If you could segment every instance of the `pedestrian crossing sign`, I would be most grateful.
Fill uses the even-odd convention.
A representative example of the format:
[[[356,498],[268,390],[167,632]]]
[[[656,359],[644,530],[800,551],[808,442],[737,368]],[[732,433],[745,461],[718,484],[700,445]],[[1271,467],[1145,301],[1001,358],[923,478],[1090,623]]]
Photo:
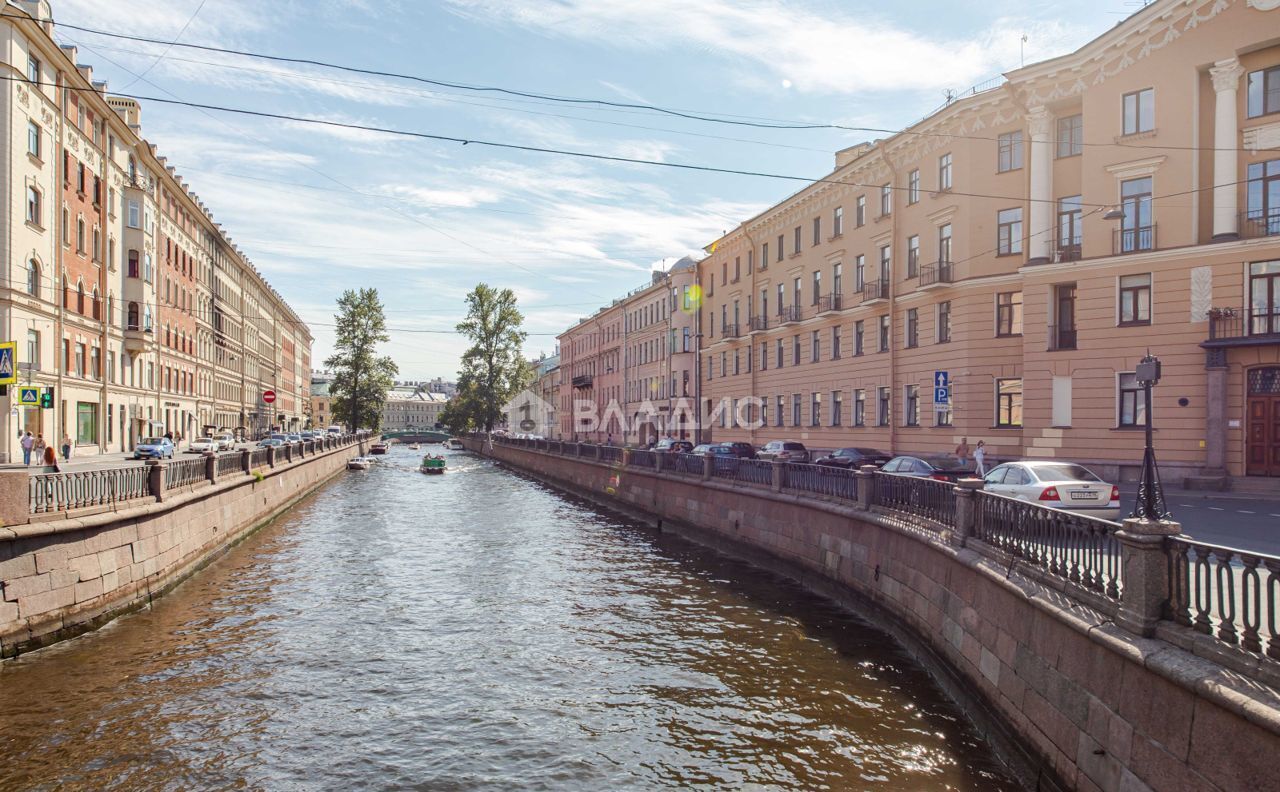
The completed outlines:
[[[17,378],[16,342],[2,342],[0,346],[0,385],[11,385],[16,384]]]
[[[39,406],[40,398],[40,388],[34,387],[22,387],[18,389],[18,403],[22,405],[33,406]]]

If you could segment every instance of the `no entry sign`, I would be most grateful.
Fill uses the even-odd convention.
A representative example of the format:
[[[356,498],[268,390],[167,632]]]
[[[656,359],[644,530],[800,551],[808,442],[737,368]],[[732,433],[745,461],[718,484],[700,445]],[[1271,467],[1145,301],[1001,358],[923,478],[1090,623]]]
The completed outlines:
[[[267,404],[273,404],[276,400],[276,393],[272,390],[267,390],[263,392],[262,397],[263,402]]]

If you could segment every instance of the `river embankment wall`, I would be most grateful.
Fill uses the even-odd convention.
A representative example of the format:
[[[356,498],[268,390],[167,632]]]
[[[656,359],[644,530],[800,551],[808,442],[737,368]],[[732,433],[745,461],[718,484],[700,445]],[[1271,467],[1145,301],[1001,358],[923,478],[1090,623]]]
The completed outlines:
[[[265,524],[276,518],[341,470],[368,445],[369,439],[346,438],[332,443],[313,444],[309,449],[288,450],[235,458],[219,474],[215,458],[206,460],[209,474],[177,487],[165,487],[163,472],[151,471],[151,494],[110,504],[51,514],[28,515],[29,487],[26,470],[6,471],[0,477],[0,597],[0,657],[12,657],[100,627],[116,617],[149,604]]]
[[[1242,790],[1270,787],[1271,761],[1280,745],[1280,693],[1274,688],[1158,638],[1144,638],[1121,628],[1106,616],[1039,579],[966,548],[946,543],[883,515],[820,499],[612,464],[469,440],[468,447],[549,484],[606,506],[648,516],[652,522],[784,574],[859,611],[880,613],[949,690],[1001,746],[1029,787],[1089,790]]]

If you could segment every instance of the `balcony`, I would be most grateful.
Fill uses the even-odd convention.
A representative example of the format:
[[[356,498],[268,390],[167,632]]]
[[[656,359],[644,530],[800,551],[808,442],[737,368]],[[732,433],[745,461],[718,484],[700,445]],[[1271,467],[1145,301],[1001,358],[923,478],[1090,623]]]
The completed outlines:
[[[1267,345],[1280,344],[1280,304],[1259,309],[1231,308],[1221,308],[1211,309],[1209,313],[1209,339],[1200,345],[1205,348]]]
[[[842,310],[843,306],[843,302],[842,295],[838,293],[832,293],[820,297],[818,304],[818,314],[820,315]]]
[[[1113,254],[1118,255],[1153,250],[1157,249],[1156,224],[1119,229],[1114,232],[1113,243]]]
[[[756,332],[767,331],[769,328],[769,317],[766,315],[760,315],[749,318],[749,328],[752,333]]]
[[[580,375],[572,377],[571,384],[573,388],[591,388],[593,385],[593,375]]]
[[[1273,208],[1265,211],[1260,209],[1248,210],[1242,213],[1239,222],[1239,237],[1244,238],[1260,238],[1272,236],[1280,236],[1280,209]]]
[[[726,324],[722,326],[722,338],[738,338],[745,334],[742,331],[742,326],[736,323]]]
[[[918,281],[920,289],[929,289],[947,285],[953,283],[953,263],[948,261],[940,261],[926,264],[921,268]]]
[[[862,291],[862,304],[872,304],[881,301],[887,300],[889,296],[889,283],[887,279],[870,281],[865,284]]]
[[[787,324],[801,321],[803,318],[803,313],[802,308],[798,305],[787,306],[782,308],[779,314],[779,324]]]
[[[1075,327],[1069,327],[1050,325],[1048,329],[1048,351],[1061,351],[1077,349],[1077,331]]]
[[[1082,257],[1082,237],[1076,236],[1069,242],[1059,241],[1054,245],[1051,258],[1053,263],[1068,262],[1080,260]]]

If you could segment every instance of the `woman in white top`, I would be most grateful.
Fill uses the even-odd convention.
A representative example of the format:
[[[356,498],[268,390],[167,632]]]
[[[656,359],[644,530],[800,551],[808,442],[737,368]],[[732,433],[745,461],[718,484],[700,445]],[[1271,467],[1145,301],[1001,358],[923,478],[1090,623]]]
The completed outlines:
[[[979,477],[985,476],[985,442],[980,440],[977,444],[974,453],[974,458],[976,463],[977,473]]]

